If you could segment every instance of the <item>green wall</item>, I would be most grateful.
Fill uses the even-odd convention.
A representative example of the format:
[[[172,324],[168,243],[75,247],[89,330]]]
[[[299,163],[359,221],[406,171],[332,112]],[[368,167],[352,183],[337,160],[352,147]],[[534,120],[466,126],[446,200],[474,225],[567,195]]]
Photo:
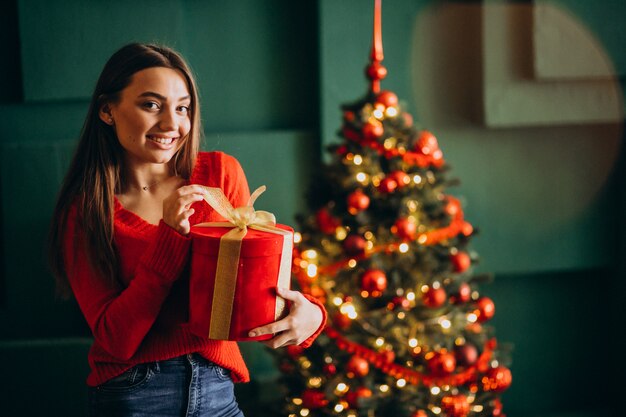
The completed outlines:
[[[14,0],[0,3],[0,41],[5,59],[0,71],[0,350],[4,359],[1,375],[11,388],[0,390],[0,415],[84,415],[89,333],[75,303],[55,300],[52,280],[43,262],[45,237],[54,199],[86,112],[87,100],[103,62],[118,47],[133,40],[165,42],[181,51],[191,63],[200,87],[206,149],[220,149],[235,155],[245,168],[252,189],[265,183],[269,188],[259,201],[259,207],[276,213],[280,222],[293,223],[294,214],[305,210],[304,191],[312,172],[318,167],[323,145],[334,141],[340,121],[339,105],[361,97],[367,87],[362,73],[369,55],[371,36],[371,1],[358,0],[326,0],[297,2],[282,0],[88,2],[82,1]],[[479,269],[496,273],[496,280],[482,289],[495,300],[498,312],[493,322],[500,341],[513,344],[513,385],[503,398],[508,417],[610,415],[619,365],[617,334],[625,313],[617,297],[624,293],[623,266],[625,224],[621,218],[625,196],[623,160],[614,153],[621,142],[621,128],[601,125],[555,126],[491,129],[468,112],[462,125],[433,124],[445,154],[461,184],[452,191],[463,197],[468,219],[482,231],[474,246],[482,261]],[[383,36],[388,77],[382,87],[395,91],[418,121],[433,121],[421,98],[439,71],[426,71],[430,57],[415,51],[420,18],[441,5],[479,2],[438,2],[422,0],[385,0],[383,6]],[[244,408],[275,398],[272,382],[277,372],[260,344],[241,344],[254,376],[253,383],[238,388]],[[467,53],[478,60],[457,72],[480,85],[480,44]],[[451,28],[449,35],[478,40],[480,27]],[[472,107],[480,106],[481,96],[460,88],[445,94],[463,96]],[[607,47],[619,64],[626,56],[612,43]],[[448,108],[443,97],[426,101]],[[46,392],[36,401],[32,401],[34,391]],[[606,9],[598,7],[597,15],[606,16]],[[611,33],[613,23],[601,33]]]

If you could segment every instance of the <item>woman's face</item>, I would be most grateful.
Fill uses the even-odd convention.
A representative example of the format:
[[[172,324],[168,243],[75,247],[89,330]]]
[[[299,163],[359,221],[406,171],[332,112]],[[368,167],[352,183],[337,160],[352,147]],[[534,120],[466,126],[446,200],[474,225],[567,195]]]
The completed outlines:
[[[161,67],[154,67],[139,71],[132,76],[131,83],[121,92],[119,101],[103,108],[99,115],[103,121],[113,126],[121,146],[125,149],[127,158],[130,163],[168,163],[181,146],[191,128],[190,112],[191,98],[185,77],[177,70]]]

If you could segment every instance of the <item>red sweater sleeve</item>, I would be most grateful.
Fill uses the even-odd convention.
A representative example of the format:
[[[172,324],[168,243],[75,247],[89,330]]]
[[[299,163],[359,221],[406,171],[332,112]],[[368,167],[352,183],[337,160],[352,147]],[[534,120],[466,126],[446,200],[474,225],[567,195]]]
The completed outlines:
[[[303,294],[306,298],[321,309],[322,313],[322,321],[319,327],[313,335],[312,335],[299,345],[304,348],[307,348],[311,346],[317,337],[321,334],[324,329],[326,325],[327,319],[327,312],[323,304],[319,300],[312,296],[308,294]]]
[[[173,283],[181,273],[187,260],[190,244],[190,239],[181,235],[161,221],[158,227],[157,236],[144,252],[140,260],[135,275],[126,288],[109,277],[105,277],[91,268],[84,250],[84,237],[78,227],[77,209],[73,208],[69,213],[65,239],[65,262],[68,279],[78,303],[95,338],[105,351],[114,357],[125,361],[132,358],[157,317]]]

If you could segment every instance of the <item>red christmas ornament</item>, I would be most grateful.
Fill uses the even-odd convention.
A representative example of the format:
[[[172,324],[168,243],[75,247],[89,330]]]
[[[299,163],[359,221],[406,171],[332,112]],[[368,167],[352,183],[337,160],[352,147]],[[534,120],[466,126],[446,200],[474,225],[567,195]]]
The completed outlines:
[[[343,117],[345,121],[351,122],[355,120],[355,115],[353,111],[346,111],[343,113]]]
[[[411,308],[411,301],[409,300],[405,297],[399,296],[395,296],[388,304],[388,309],[392,311],[397,309],[408,310]]]
[[[368,292],[374,296],[379,295],[387,288],[387,278],[385,272],[379,269],[371,269],[366,271],[365,271],[361,277],[361,289]]]
[[[503,406],[501,401],[499,398],[495,398],[492,403],[493,410],[492,411],[492,416],[494,417],[498,417],[502,416],[502,410]]]
[[[362,237],[358,235],[349,235],[343,242],[343,247],[346,253],[350,256],[357,256],[363,254],[365,250],[366,244],[366,240]]]
[[[423,410],[419,409],[421,410],[417,410],[410,416],[413,417],[428,417],[428,415],[425,410]]]
[[[509,369],[503,366],[499,366],[495,368],[490,368],[487,372],[481,379],[484,391],[502,392],[506,390],[511,385],[512,381],[512,375]]]
[[[348,209],[349,212],[354,215],[361,211],[365,210],[369,207],[370,201],[370,197],[365,194],[361,189],[357,189],[348,195],[347,199]]]
[[[438,307],[444,304],[446,300],[447,296],[445,290],[441,287],[436,288],[429,287],[422,297],[425,305],[432,308]]]
[[[386,90],[385,90],[378,94],[378,95],[375,102],[383,104],[386,107],[397,106],[398,102],[398,98],[396,94],[390,91]]]
[[[471,288],[469,284],[463,281],[459,286],[459,287],[456,293],[451,297],[451,301],[455,304],[461,304],[470,301],[471,297]]]
[[[441,351],[437,352],[428,360],[427,365],[429,369],[431,374],[435,376],[443,376],[451,374],[455,370],[456,366],[456,360],[453,354],[446,351],[445,349]]]
[[[398,237],[404,240],[415,240],[417,232],[417,224],[413,219],[409,218],[399,218],[395,223],[392,230]]]
[[[478,358],[478,351],[476,347],[472,344],[467,343],[460,346],[455,346],[454,350],[455,354],[455,358],[458,365],[467,367],[475,364]]]
[[[445,396],[442,400],[441,404],[443,409],[445,413],[448,417],[465,417],[469,414],[470,406],[466,396],[462,394],[453,395]]]
[[[478,322],[484,322],[490,320],[495,314],[495,305],[493,301],[488,297],[481,297],[476,301],[477,309],[477,316]]]
[[[384,133],[384,128],[381,122],[377,121],[369,121],[363,126],[362,131],[364,138],[371,141],[376,140],[381,137]]]
[[[317,224],[319,228],[323,233],[328,234],[334,234],[337,227],[340,225],[340,221],[331,215],[327,207],[323,207],[316,212],[316,218]]]
[[[302,403],[303,407],[311,409],[316,409],[324,407],[329,403],[328,398],[327,400],[323,391],[311,389],[306,389],[302,394]]]
[[[378,187],[378,190],[383,193],[387,194],[391,193],[397,189],[398,185],[398,184],[394,178],[390,177],[384,177],[386,178],[382,179]]]
[[[369,79],[374,80],[381,80],[385,78],[387,74],[387,70],[380,62],[376,61],[370,65],[366,67],[366,75]]]
[[[351,357],[346,366],[347,371],[359,377],[363,377],[369,373],[369,363],[363,358],[355,355]]]
[[[351,408],[355,409],[359,408],[359,399],[364,398],[370,398],[372,395],[372,391],[366,387],[361,386],[357,388],[353,391],[351,390],[346,394],[344,398],[348,403]]]
[[[331,364],[325,364],[323,368],[324,373],[328,376],[332,376],[336,374],[337,370],[336,366],[334,364],[330,363]]]
[[[401,170],[395,170],[388,175],[396,181],[398,188],[401,188],[409,184],[411,180],[410,181],[410,176],[405,172]]]
[[[438,141],[434,135],[428,131],[424,130],[420,132],[417,142],[415,150],[423,154],[428,155],[439,149]]]
[[[469,256],[466,252],[461,252],[461,251],[450,256],[450,259],[453,266],[453,270],[458,273],[461,273],[465,271],[469,268],[471,264],[471,260]]]
[[[350,327],[352,323],[352,319],[351,319],[346,315],[339,312],[337,312],[333,317],[332,321],[335,326],[336,327],[341,330],[346,330]]]

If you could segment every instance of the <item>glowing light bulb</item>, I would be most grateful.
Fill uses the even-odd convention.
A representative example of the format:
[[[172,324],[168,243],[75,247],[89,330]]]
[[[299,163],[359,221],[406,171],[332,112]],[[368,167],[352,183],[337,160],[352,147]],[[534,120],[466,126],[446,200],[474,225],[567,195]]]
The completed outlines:
[[[451,328],[451,324],[450,320],[446,319],[447,318],[444,318],[440,319],[439,323],[443,329],[449,329]]]
[[[379,388],[381,392],[385,393],[389,391],[390,387],[388,385],[384,384],[379,387]]]
[[[300,398],[293,398],[292,402],[296,405],[301,405],[303,402],[304,401]]]
[[[404,387],[405,385],[406,387],[406,380],[401,378],[397,380],[396,385],[400,388]]]
[[[302,251],[302,255],[304,258],[311,259],[316,259],[318,255],[316,250],[310,249],[303,252]]]
[[[388,107],[385,111],[386,116],[392,118],[397,116],[398,114],[398,109],[395,107]]]
[[[339,306],[343,303],[343,299],[342,298],[337,296],[333,298],[333,304],[337,306]]]
[[[305,417],[309,415],[310,414],[310,410],[306,408],[304,408],[300,410],[300,415],[303,417]]]
[[[302,237],[301,233],[297,232],[295,232],[294,235],[294,243],[300,243],[302,241]]]
[[[350,259],[348,262],[348,266],[351,268],[352,268],[356,267],[357,263],[358,262],[354,259]]]
[[[406,296],[407,300],[412,301],[416,300],[415,299],[415,293],[411,291],[412,292],[408,292]]]
[[[364,172],[360,172],[356,174],[356,178],[358,182],[364,183],[365,182],[367,178],[367,174],[363,173]]]
[[[384,338],[380,337],[376,339],[375,344],[377,347],[381,347],[383,346],[385,342]]]
[[[356,165],[361,165],[363,161],[363,160],[362,156],[357,154],[357,155],[354,156],[353,163]]]
[[[314,278],[317,274],[317,265],[313,264],[309,264],[307,268],[307,274],[310,278]]]
[[[409,245],[406,243],[401,243],[398,248],[400,253],[407,253],[409,249]]]
[[[467,316],[467,321],[471,323],[475,323],[477,320],[477,315],[474,313],[469,313]]]
[[[384,115],[382,110],[380,109],[375,109],[372,113],[375,118],[379,119],[383,119]]]
[[[411,338],[408,343],[411,348],[414,348],[418,346],[418,340],[415,338]]]
[[[438,386],[435,386],[431,388],[431,391],[430,389],[432,395],[436,395],[440,394],[441,390]]]
[[[421,176],[416,174],[416,175],[413,176],[413,182],[416,184],[420,184],[422,182],[422,178]]]
[[[338,413],[344,410],[344,406],[343,405],[338,403],[338,404],[335,405],[334,410],[334,411]]]

